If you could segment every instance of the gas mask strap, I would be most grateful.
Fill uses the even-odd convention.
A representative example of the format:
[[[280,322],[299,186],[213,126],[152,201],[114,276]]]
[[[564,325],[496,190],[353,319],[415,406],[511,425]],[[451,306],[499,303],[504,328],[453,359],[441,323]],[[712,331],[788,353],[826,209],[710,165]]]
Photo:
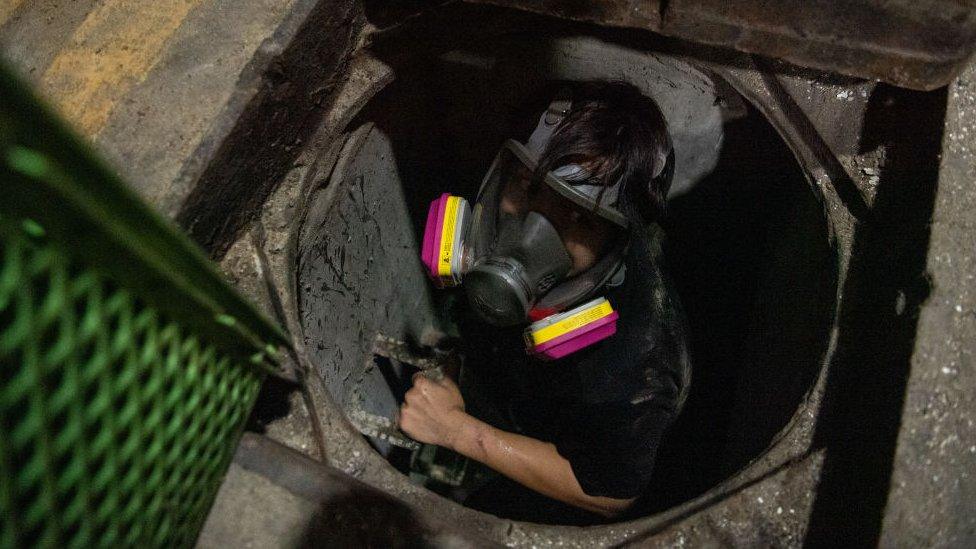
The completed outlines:
[[[533,131],[527,143],[527,147],[535,156],[537,161],[540,158],[557,127],[567,115],[572,107],[571,94],[567,87],[558,92],[548,107],[542,114],[536,127]]]

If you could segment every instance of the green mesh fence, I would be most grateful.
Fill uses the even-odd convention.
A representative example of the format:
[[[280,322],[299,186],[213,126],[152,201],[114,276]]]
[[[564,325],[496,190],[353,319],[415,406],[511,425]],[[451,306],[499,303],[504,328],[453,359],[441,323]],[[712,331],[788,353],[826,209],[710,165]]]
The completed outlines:
[[[185,546],[193,544],[209,509],[265,374],[275,370],[274,348],[287,342],[283,334],[234,294],[197,249],[137,200],[0,67],[0,368],[0,548],[34,546]]]
[[[0,432],[0,474],[5,480],[0,492],[3,546],[35,544],[84,546],[128,544],[185,545],[198,529],[233,450],[234,439],[255,398],[262,377],[254,369],[237,365],[179,325],[91,270],[77,268],[55,249],[32,241],[6,226],[0,237],[0,326]]]

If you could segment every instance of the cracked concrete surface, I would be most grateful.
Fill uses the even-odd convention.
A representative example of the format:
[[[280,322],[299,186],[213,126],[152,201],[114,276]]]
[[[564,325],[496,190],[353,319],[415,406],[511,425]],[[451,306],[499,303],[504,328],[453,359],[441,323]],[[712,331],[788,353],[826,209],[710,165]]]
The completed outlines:
[[[933,161],[896,147],[862,138],[885,112],[902,113],[901,101],[938,105],[938,96],[910,95],[876,83],[735,55],[735,63],[707,58],[716,50],[704,49],[693,61],[710,67],[762,111],[785,138],[822,196],[840,261],[840,318],[853,324],[835,326],[824,370],[772,448],[724,483],[693,501],[650,517],[616,525],[584,529],[512,523],[468,510],[412,485],[370,450],[339,412],[301,347],[295,370],[308,387],[285,395],[289,416],[263,426],[270,437],[394,495],[412,509],[442,517],[502,544],[521,546],[582,546],[620,544],[741,546],[754,545],[796,546],[827,541],[810,535],[834,527],[854,539],[887,546],[959,547],[976,544],[976,405],[973,354],[976,337],[976,217],[976,66],[973,62],[944,92],[945,118],[936,180],[909,169],[893,180],[900,163]],[[296,31],[295,25],[315,2],[199,2],[143,60],[142,77],[133,79],[104,115],[83,123],[95,142],[148,199],[170,215],[176,214],[251,100],[275,74],[266,71]],[[393,70],[361,48],[365,42],[353,36],[351,62],[340,63],[315,131],[289,146],[289,160],[264,183],[270,198],[241,217],[244,229],[230,239],[221,267],[241,291],[299,335],[295,267],[302,223],[312,191],[327,183],[346,138],[345,131],[360,109],[395,77]],[[0,31],[2,53],[38,82],[63,49],[91,44],[70,39],[94,10],[95,2],[44,2],[13,2]],[[261,501],[271,502],[279,489],[232,468],[240,492],[219,501],[213,512],[231,520],[261,522]],[[884,432],[868,438],[874,457],[851,453],[835,437],[859,431],[829,430],[859,408],[884,412]],[[885,351],[885,331],[909,334],[868,370],[857,371],[852,326],[870,336],[866,349]],[[282,546],[312,508],[293,501],[292,510],[260,527],[286,536],[276,539]],[[858,463],[871,463],[871,483],[855,487],[879,493],[870,497],[843,493],[843,481],[855,478]],[[892,272],[908,278],[880,284],[875,297],[864,277]],[[277,313],[263,276],[271,276],[283,305]],[[931,215],[912,215],[912,204],[928,202]],[[848,309],[861,304],[878,307],[862,317]],[[59,79],[48,79],[48,94],[57,96]],[[825,394],[836,403],[826,414],[821,406]],[[200,541],[222,539],[221,530],[212,530]],[[907,257],[920,273],[900,270]],[[903,223],[921,235],[905,235],[898,231]],[[845,380],[859,383],[838,392],[835,386]],[[876,388],[872,380],[890,377],[896,380]],[[260,503],[247,511],[240,502]],[[910,245],[917,236],[925,247]],[[260,231],[248,224],[259,219]],[[876,250],[893,249],[889,257]]]
[[[976,279],[976,153],[976,63],[972,63],[948,88],[948,103],[938,185],[932,220],[932,233],[926,267],[933,289],[919,314],[919,327],[907,386],[880,545],[892,547],[959,547],[972,545],[976,539],[976,396],[972,390],[976,385]]]

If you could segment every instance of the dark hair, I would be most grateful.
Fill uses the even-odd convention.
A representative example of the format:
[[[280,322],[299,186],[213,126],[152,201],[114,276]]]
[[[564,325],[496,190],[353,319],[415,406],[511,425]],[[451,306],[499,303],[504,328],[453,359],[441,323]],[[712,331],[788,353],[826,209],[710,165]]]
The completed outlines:
[[[665,119],[656,103],[631,84],[622,82],[588,81],[576,85],[571,91],[572,106],[552,136],[539,161],[539,175],[569,163],[589,162],[592,167],[593,174],[602,185],[611,186],[619,180],[623,183],[618,200],[629,202],[636,210],[653,219],[663,214],[670,182],[670,177],[654,177],[663,171],[672,146]]]

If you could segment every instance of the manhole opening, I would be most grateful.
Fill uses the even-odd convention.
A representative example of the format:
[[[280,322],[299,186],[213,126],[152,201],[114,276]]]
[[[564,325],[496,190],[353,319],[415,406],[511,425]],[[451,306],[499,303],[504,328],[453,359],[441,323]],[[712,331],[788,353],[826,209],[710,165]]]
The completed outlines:
[[[649,514],[689,500],[730,477],[770,446],[796,413],[819,373],[827,345],[836,296],[836,259],[823,206],[788,147],[761,114],[716,77],[682,61],[583,37],[565,38],[543,45],[516,36],[477,51],[450,50],[434,58],[397,63],[397,80],[370,102],[350,127],[350,137],[328,185],[311,200],[300,250],[298,281],[301,320],[311,358],[335,400],[344,409],[393,418],[412,369],[370,352],[372,338],[379,333],[419,344],[435,325],[444,300],[435,295],[419,269],[418,246],[428,203],[444,190],[472,198],[490,161],[505,137],[525,138],[539,111],[561,82],[599,77],[638,80],[679,90],[661,104],[680,105],[687,90],[689,102],[707,100],[716,117],[697,116],[703,109],[687,108],[673,128],[689,153],[663,226],[667,236],[664,259],[689,317],[694,368],[692,389],[684,411],[666,435],[659,452],[654,477],[635,513]],[[464,490],[451,484],[459,474],[478,474],[450,456],[422,456],[374,438],[369,442],[398,469],[418,481],[418,468],[442,481],[429,484],[441,494],[460,500]],[[526,67],[546,55],[550,69],[526,77]]]

